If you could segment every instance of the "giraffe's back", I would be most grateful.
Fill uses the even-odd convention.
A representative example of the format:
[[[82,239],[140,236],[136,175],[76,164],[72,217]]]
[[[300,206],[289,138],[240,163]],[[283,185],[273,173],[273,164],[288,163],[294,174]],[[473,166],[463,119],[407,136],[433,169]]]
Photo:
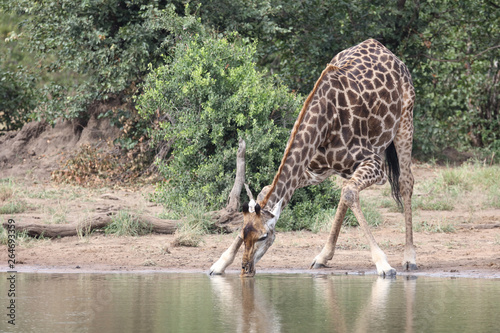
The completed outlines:
[[[334,172],[348,178],[354,171],[359,163],[376,155],[381,155],[393,140],[398,132],[400,124],[412,124],[412,111],[414,96],[414,92],[410,74],[403,62],[384,46],[376,40],[370,39],[337,54],[330,63],[340,69],[328,73],[318,88],[318,94],[311,104],[327,104],[327,115],[329,126],[325,126],[323,134],[324,139],[310,163],[308,170],[324,175]]]

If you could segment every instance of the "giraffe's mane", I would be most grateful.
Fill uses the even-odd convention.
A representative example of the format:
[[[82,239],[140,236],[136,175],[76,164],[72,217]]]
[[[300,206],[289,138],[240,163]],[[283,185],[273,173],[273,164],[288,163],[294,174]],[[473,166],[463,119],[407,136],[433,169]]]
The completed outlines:
[[[328,64],[316,82],[313,89],[306,99],[292,130],[289,141],[283,156],[281,163],[277,172],[274,177],[271,187],[264,198],[260,203],[260,205],[263,209],[265,207],[270,197],[274,191],[277,184],[279,178],[283,170],[286,161],[299,128],[304,118],[306,112],[317,90],[320,83],[325,75],[329,72],[333,70],[339,70],[343,69],[347,67],[351,64],[351,60],[341,67],[338,67],[332,64]]]

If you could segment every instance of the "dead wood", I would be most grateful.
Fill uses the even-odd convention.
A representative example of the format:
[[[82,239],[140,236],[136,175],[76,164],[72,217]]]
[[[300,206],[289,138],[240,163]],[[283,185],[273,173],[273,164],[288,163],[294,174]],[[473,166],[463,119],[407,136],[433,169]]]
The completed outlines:
[[[64,237],[88,234],[95,230],[103,229],[107,226],[112,223],[113,218],[116,213],[112,213],[104,214],[100,213],[93,216],[80,223],[66,224],[42,224],[17,222],[15,225],[16,231],[21,232],[25,232],[32,237],[45,237],[49,238]],[[153,232],[163,234],[173,234],[177,228],[179,221],[171,220],[165,220],[150,216],[130,214],[140,222],[141,222]],[[3,223],[4,228],[7,228],[7,223]]]
[[[25,232],[32,237],[45,237],[49,238],[64,237],[88,234],[95,230],[103,229],[107,226],[112,223],[113,217],[123,208],[118,206],[108,206],[95,209],[98,213],[80,223],[66,224],[41,224],[26,222],[19,222],[15,224],[16,231]],[[240,203],[240,196],[245,180],[245,156],[246,144],[244,140],[240,139],[237,157],[237,161],[235,182],[229,197],[228,205],[223,209],[207,213],[214,221],[214,229],[223,233],[230,233],[235,231],[243,224],[243,217],[242,213],[238,211]],[[151,216],[145,215],[132,214],[130,215],[150,228],[152,232],[163,234],[173,234],[182,220],[165,220]],[[105,194],[106,198],[114,200],[119,199],[109,194]],[[7,222],[2,225],[7,229]],[[253,198],[250,192],[249,197]]]
[[[237,151],[237,155],[236,172],[235,181],[232,189],[229,195],[229,202],[225,209],[226,211],[231,212],[237,211],[239,209],[240,201],[240,196],[245,180],[245,162],[246,144],[243,139],[239,139],[239,146]]]
[[[244,140],[240,138],[239,141],[239,145],[237,153],[236,174],[234,184],[229,196],[229,201],[227,206],[222,210],[210,212],[209,214],[214,221],[215,228],[224,233],[230,233],[237,230],[243,224],[243,214],[239,211],[240,201],[240,197],[242,189],[245,184],[245,162],[246,144]]]
[[[209,214],[214,221],[214,228],[218,231],[222,233],[231,233],[235,231],[241,227],[243,223],[243,213],[236,211],[227,211],[226,209],[222,209],[222,210],[210,212]]]
[[[491,229],[500,228],[500,223],[490,223],[486,224],[460,224],[459,223],[458,228],[469,229]]]

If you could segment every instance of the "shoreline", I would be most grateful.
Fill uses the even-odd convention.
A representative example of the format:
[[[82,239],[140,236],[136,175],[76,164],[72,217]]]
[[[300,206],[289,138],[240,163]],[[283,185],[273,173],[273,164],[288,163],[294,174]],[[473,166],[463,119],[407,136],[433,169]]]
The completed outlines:
[[[191,269],[167,268],[153,268],[147,269],[135,267],[128,267],[102,266],[78,268],[71,266],[52,266],[22,265],[22,267],[16,267],[15,273],[40,274],[179,274],[208,275],[208,268],[205,270],[195,268]],[[386,277],[390,279],[401,277],[410,278],[414,277],[455,278],[492,279],[500,279],[500,271],[496,270],[480,269],[453,270],[432,269],[430,270],[421,270],[409,272],[398,271],[395,277]],[[323,269],[319,270],[305,269],[294,269],[264,268],[257,271],[255,277],[262,275],[291,275],[330,276],[377,276],[376,270],[359,270]],[[239,276],[239,270],[229,269],[221,276]],[[15,272],[4,267],[0,267],[0,273]]]

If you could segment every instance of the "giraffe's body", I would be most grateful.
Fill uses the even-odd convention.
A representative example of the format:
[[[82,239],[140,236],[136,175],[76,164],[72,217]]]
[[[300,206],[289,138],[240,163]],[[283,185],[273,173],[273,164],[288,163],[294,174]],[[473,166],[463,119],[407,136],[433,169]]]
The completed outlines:
[[[396,273],[387,262],[385,255],[375,242],[359,206],[359,192],[372,184],[382,184],[386,182],[388,172],[393,185],[393,194],[398,198],[403,197],[407,235],[407,245],[403,262],[406,269],[416,269],[411,226],[411,196],[413,189],[413,177],[411,173],[411,154],[413,131],[413,105],[415,96],[410,74],[406,66],[392,53],[376,40],[370,39],[341,52],[335,56],[322,74],[308,98],[294,126],[280,167],[271,186],[266,186],[259,195],[259,203],[263,208],[274,207],[278,201],[286,206],[297,188],[319,183],[335,173],[346,179],[330,236],[323,250],[314,260],[312,267],[322,267],[332,258],[336,241],[347,208],[351,208],[368,238],[372,252],[372,256],[379,274],[391,275]],[[245,239],[244,267],[246,259],[252,261],[252,271],[255,261],[248,249],[261,246],[256,240],[258,235],[241,234],[232,245],[237,249]],[[250,225],[254,230],[268,230],[259,214],[245,213],[245,229]],[[223,272],[228,261],[222,258],[210,270],[217,273]],[[397,159],[389,162],[389,169],[384,168],[384,154]],[[229,248],[225,255],[234,258],[234,249]]]

